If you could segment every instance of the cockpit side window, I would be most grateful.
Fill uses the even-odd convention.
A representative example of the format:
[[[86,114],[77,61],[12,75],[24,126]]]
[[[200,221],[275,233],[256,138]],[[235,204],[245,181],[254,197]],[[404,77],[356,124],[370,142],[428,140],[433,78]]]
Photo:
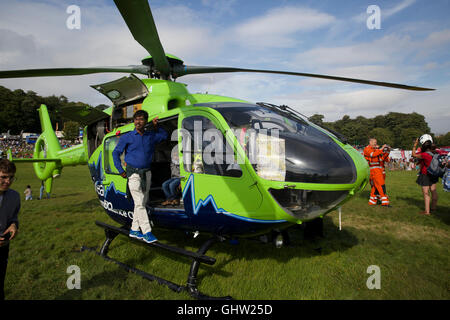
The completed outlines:
[[[234,177],[238,177],[242,176],[242,171],[239,165],[235,159],[234,151],[222,133],[214,124],[211,120],[203,116],[191,116],[182,120],[182,139],[183,161],[183,169],[188,172]]]
[[[110,174],[120,174],[114,164],[112,154],[119,141],[120,137],[119,135],[114,135],[116,136],[111,136],[106,139],[105,138],[103,151],[104,153],[104,167],[105,173]],[[122,163],[122,167],[125,168],[126,166],[124,159],[126,153],[122,153],[120,157]]]

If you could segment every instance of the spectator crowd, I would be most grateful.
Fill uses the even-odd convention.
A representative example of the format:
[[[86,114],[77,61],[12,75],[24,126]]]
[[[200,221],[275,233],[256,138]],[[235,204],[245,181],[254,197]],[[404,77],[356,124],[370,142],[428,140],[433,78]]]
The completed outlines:
[[[33,153],[34,149],[34,144],[30,144],[26,143],[25,139],[4,139],[0,140],[0,149],[4,155],[7,151],[10,148],[12,153],[13,157],[22,158],[32,158]]]
[[[27,143],[25,139],[0,139],[0,153],[2,158],[10,148],[14,158],[32,158],[34,150],[35,143]],[[72,145],[70,141],[65,140],[61,139],[60,142],[62,149],[70,148]]]

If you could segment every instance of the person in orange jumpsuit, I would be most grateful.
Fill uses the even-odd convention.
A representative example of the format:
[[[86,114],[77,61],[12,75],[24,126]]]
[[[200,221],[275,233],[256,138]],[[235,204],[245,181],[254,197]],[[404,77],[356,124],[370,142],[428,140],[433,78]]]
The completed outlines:
[[[378,148],[377,141],[375,138],[369,138],[369,145],[365,147],[364,152],[364,156],[368,162],[370,170],[370,183],[372,187],[370,196],[369,201],[369,205],[377,205],[377,193],[381,199],[381,204],[386,207],[390,207],[389,199],[386,193],[385,181],[384,164],[384,160],[386,156],[383,151],[388,145],[384,145],[380,148]]]

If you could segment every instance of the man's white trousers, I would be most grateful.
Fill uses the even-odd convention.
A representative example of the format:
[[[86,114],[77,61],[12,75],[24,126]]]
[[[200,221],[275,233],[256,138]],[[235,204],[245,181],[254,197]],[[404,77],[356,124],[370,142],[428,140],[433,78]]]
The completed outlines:
[[[151,231],[151,228],[145,204],[147,203],[148,196],[151,184],[151,171],[146,171],[146,190],[145,195],[142,190],[141,185],[141,178],[137,173],[133,173],[128,179],[128,186],[134,202],[134,207],[133,220],[131,228],[132,230],[137,231],[140,229],[143,234]]]

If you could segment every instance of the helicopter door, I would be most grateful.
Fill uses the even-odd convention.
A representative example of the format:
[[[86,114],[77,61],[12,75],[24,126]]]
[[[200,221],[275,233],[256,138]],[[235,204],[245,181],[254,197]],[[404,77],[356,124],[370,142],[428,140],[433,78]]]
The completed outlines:
[[[183,197],[185,209],[192,208],[194,218],[202,206],[212,205],[217,211],[240,215],[247,212],[255,211],[261,206],[262,196],[253,178],[249,173],[245,165],[237,163],[232,142],[226,140],[218,120],[208,113],[198,111],[194,114],[190,112],[179,118],[179,139],[181,143],[180,172],[182,177]],[[186,201],[192,201],[192,205]]]
[[[114,214],[116,219],[123,220],[125,224],[127,218],[132,219],[132,215],[134,207],[127,197],[126,193],[127,185],[127,179],[122,178],[115,166],[113,160],[112,153],[119,141],[121,135],[115,135],[106,138],[103,143],[102,162],[103,169],[101,187],[100,185],[96,186],[103,194],[103,204],[106,210],[108,209],[110,215]],[[120,158],[123,166],[125,169],[124,155],[123,153]]]
[[[95,85],[91,85],[91,87],[103,94],[111,100],[115,106],[119,106],[139,99],[144,98],[148,95],[148,90],[144,83],[137,77],[133,74],[130,74],[130,76],[121,78],[113,81],[101,84]]]

